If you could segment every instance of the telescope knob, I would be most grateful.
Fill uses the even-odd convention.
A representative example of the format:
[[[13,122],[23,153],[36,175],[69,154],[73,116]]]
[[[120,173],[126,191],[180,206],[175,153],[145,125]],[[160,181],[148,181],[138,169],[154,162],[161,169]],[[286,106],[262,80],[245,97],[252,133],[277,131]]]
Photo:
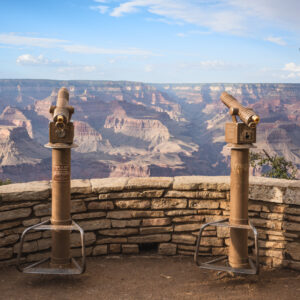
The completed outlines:
[[[231,107],[229,110],[230,115],[234,116],[238,115],[239,111],[239,109],[235,107]]]

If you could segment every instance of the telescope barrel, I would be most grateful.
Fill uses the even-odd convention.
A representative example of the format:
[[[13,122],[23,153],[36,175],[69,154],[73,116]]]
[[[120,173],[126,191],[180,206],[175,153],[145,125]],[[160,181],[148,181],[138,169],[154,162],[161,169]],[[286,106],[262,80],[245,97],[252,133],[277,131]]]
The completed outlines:
[[[238,115],[243,122],[249,127],[251,128],[255,128],[257,124],[258,124],[260,119],[258,115],[256,115],[254,111],[252,109],[246,108],[239,103],[234,97],[230,95],[226,92],[222,92],[220,99],[232,112],[234,108],[238,110]]]

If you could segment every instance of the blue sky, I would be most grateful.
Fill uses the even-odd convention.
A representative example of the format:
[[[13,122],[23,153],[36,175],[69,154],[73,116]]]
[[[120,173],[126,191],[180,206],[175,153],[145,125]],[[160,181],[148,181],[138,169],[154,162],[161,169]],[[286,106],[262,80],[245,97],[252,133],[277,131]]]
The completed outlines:
[[[294,0],[165,0],[0,0],[0,78],[66,79],[115,80],[125,80],[157,83],[254,82],[299,82],[300,76],[300,1]]]

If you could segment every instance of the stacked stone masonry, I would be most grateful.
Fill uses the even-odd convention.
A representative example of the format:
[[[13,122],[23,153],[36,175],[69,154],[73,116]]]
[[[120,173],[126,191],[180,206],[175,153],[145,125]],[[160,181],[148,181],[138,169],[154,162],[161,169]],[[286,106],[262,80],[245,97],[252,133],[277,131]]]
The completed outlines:
[[[85,231],[86,252],[88,256],[124,254],[138,254],[148,245],[155,247],[160,255],[193,255],[200,226],[207,222],[228,218],[230,206],[229,177],[215,177],[191,176],[187,177],[114,178],[83,180],[73,180],[71,189],[72,207],[72,217]],[[282,266],[300,270],[300,181],[294,181],[252,177],[250,181],[249,210],[249,217],[258,230],[260,246],[260,262],[274,268]],[[48,219],[51,213],[51,181],[41,181],[0,186],[0,264],[15,263],[21,234],[25,228]],[[51,233],[47,231],[33,231],[27,235],[23,250],[23,260],[29,262],[38,260],[49,255],[51,244]],[[229,229],[210,227],[204,232],[199,255],[222,255],[227,253],[229,241]],[[73,256],[80,256],[80,242],[78,233],[71,233],[71,244]],[[253,245],[253,237],[249,235],[249,252]]]

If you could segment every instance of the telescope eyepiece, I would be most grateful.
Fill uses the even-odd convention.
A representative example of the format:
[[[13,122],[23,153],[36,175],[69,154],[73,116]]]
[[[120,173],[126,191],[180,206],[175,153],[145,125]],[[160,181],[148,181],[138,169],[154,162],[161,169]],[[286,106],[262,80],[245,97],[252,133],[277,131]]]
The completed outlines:
[[[56,121],[55,126],[59,129],[61,130],[65,128],[65,124],[63,115],[58,115],[56,119]]]

